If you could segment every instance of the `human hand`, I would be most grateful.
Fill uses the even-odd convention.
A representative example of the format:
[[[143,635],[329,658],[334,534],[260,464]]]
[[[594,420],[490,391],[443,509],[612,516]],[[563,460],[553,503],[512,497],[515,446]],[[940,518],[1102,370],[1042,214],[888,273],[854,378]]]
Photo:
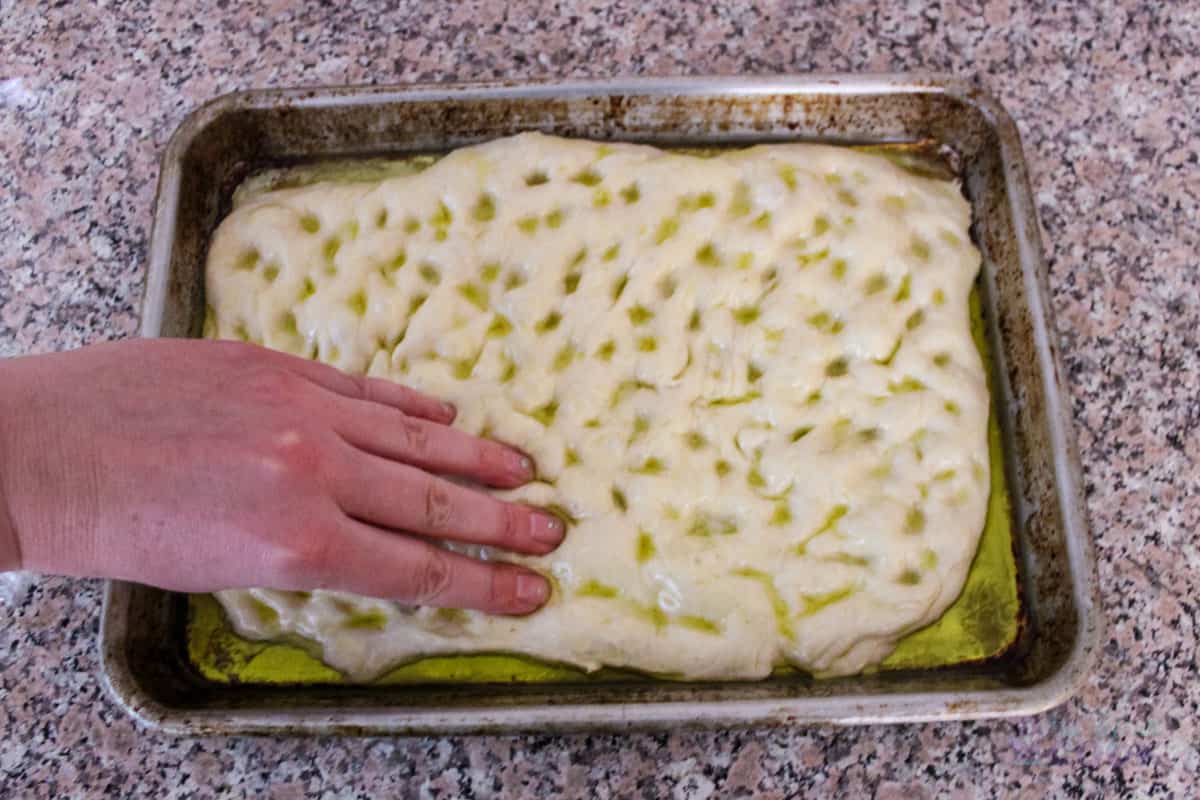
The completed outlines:
[[[509,614],[531,613],[547,599],[550,587],[541,575],[514,565],[479,561],[441,548],[430,540],[473,542],[522,553],[543,554],[555,548],[564,535],[563,523],[547,512],[501,501],[437,475],[450,475],[495,487],[515,487],[533,479],[533,462],[514,449],[452,429],[453,408],[392,382],[351,376],[324,365],[246,344],[189,340],[136,340],[94,346],[62,354],[0,360],[0,565],[68,575],[114,577],[186,592],[257,586],[281,589],[336,589],[416,604],[470,608]]]

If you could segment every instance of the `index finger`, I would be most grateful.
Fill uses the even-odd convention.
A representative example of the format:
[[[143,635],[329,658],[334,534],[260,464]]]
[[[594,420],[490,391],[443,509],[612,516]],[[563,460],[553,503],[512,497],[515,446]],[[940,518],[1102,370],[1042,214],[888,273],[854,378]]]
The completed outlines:
[[[445,424],[452,422],[457,414],[453,405],[389,380],[349,374],[329,365],[266,348],[260,348],[266,358],[279,361],[283,366],[333,393],[354,399],[368,401],[395,408],[407,414]]]

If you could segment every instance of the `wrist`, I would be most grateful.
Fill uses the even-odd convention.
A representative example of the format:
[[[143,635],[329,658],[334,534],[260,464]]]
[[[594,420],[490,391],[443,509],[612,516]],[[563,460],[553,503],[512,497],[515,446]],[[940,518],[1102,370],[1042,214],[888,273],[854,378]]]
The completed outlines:
[[[0,572],[14,571],[22,568],[22,562],[19,542],[14,525],[7,507],[2,486],[3,482],[0,478]]]
[[[15,405],[16,382],[9,373],[13,372],[11,359],[0,359],[0,572],[20,569],[22,565],[21,548],[9,500],[8,486],[13,482],[12,476],[16,466],[16,458],[13,445],[13,428],[18,424]]]
[[[79,391],[90,386],[99,370],[90,366],[88,357],[78,352],[0,359],[0,510],[5,518],[0,524],[0,568],[68,575],[101,574],[109,566],[102,561],[109,553],[97,550],[99,466],[89,444],[96,435],[96,420],[88,415],[86,407],[78,401]]]

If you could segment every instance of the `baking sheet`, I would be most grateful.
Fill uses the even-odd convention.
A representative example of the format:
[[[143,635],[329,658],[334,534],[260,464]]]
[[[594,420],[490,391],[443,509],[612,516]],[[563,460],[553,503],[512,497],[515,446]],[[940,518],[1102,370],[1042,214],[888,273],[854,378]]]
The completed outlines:
[[[189,661],[185,637],[188,597],[116,580],[107,587],[100,637],[103,681],[116,702],[149,728],[180,734],[429,734],[652,730],[671,727],[870,723],[1007,717],[1035,713],[1066,701],[1087,679],[1102,640],[1097,578],[1068,399],[1061,374],[1036,214],[1016,125],[997,101],[972,82],[939,74],[627,79],[565,82],[308,88],[246,91],[223,96],[196,110],[181,123],[164,153],[154,214],[140,329],[143,336],[198,336],[204,320],[204,265],[207,242],[244,178],[264,169],[341,158],[395,157],[454,148],[528,129],[575,137],[644,141],[662,146],[711,147],[798,140],[846,143],[936,142],[956,152],[975,221],[971,232],[985,259],[977,287],[994,364],[992,388],[1006,463],[1024,620],[1015,644],[1000,657],[938,669],[898,669],[818,681],[790,672],[761,681],[692,683],[600,679],[506,684],[459,682],[372,685],[221,683],[204,678]]]

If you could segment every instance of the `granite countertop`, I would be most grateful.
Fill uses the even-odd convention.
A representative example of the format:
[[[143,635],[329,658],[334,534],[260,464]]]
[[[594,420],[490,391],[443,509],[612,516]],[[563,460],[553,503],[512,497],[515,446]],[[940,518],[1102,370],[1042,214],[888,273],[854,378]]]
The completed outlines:
[[[105,696],[98,679],[99,583],[42,578],[17,607],[0,611],[0,797],[262,795],[291,798],[322,792],[342,797],[534,795],[730,797],[839,792],[877,797],[1162,795],[1195,796],[1200,789],[1200,682],[1197,678],[1200,498],[1200,115],[1200,5],[1105,0],[1097,3],[933,2],[917,16],[893,16],[864,0],[836,4],[619,2],[595,4],[469,1],[453,4],[406,2],[390,13],[369,3],[323,4],[301,12],[286,2],[157,4],[143,1],[107,4],[5,3],[0,49],[0,355],[51,351],[135,333],[159,159],[168,137],[187,111],[218,94],[244,87],[531,77],[933,70],[978,77],[1008,107],[1022,131],[1047,247],[1055,312],[1086,476],[1087,501],[1097,544],[1107,634],[1096,671],[1075,699],[1052,712],[1024,720],[843,729],[822,728],[615,736],[394,739],[171,738],[141,731]]]

